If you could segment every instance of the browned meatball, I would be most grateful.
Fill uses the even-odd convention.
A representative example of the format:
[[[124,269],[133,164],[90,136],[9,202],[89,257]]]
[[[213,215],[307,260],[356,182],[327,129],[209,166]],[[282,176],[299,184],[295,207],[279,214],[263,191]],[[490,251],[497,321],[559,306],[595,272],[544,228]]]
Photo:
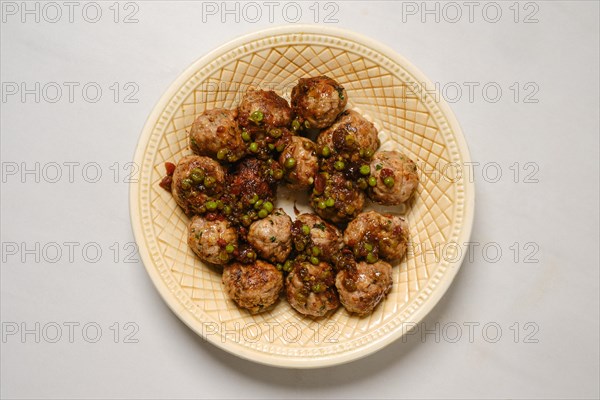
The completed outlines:
[[[334,285],[334,277],[333,270],[330,264],[323,262],[316,265],[306,262],[302,262],[297,264],[287,277],[286,282],[286,290],[287,300],[294,309],[302,314],[317,317],[321,317],[333,310],[339,308],[339,300]]]
[[[247,309],[252,313],[256,313],[267,310],[271,306],[276,303],[283,288],[283,278],[282,274],[276,267],[269,263],[257,259],[253,264],[249,264],[233,263],[224,267],[222,279],[227,294],[238,306]]]
[[[201,213],[205,211],[205,203],[213,198],[216,198],[223,190],[223,186],[225,179],[225,172],[221,165],[210,158],[201,156],[191,155],[182,158],[176,167],[172,177],[171,191],[174,198],[177,203],[187,214],[196,213]]]
[[[255,221],[250,227],[247,239],[261,257],[272,262],[281,263],[285,261],[290,254],[292,242],[291,237],[291,232],[292,222],[290,217],[280,208],[273,211],[274,213],[263,219]]]
[[[336,277],[336,285],[342,305],[350,312],[363,316],[371,313],[375,308],[385,297],[392,287],[392,269],[391,265],[383,261],[378,261],[372,264],[364,262],[357,263],[354,272],[343,270],[338,273]]]
[[[315,186],[310,198],[310,204],[319,216],[334,223],[341,223],[346,222],[352,219],[362,211],[365,201],[365,195],[357,186],[355,182],[346,178],[343,174],[339,173],[328,174],[320,173],[315,179]]]
[[[375,153],[370,165],[371,176],[375,178],[377,183],[374,187],[370,187],[368,192],[369,196],[372,200],[385,205],[398,205],[408,200],[415,190],[419,180],[416,163],[405,155],[397,151],[380,151]]]
[[[321,155],[326,146],[331,153],[353,161],[358,161],[362,157],[369,159],[379,147],[380,143],[377,130],[373,124],[364,118],[358,113],[352,110],[345,110],[339,117],[332,126],[326,130],[321,132],[317,140],[317,144]]]
[[[295,246],[312,254],[314,246],[318,248],[317,255],[321,260],[333,261],[344,245],[343,241],[342,234],[338,228],[322,219],[318,215],[306,213],[298,216],[294,222],[292,229],[292,235]]]
[[[373,211],[362,213],[349,223],[344,233],[344,240],[345,244],[353,249],[356,257],[366,257],[367,261],[374,262],[379,257],[389,261],[399,260],[406,252],[409,237],[408,226],[404,218],[395,215],[387,214],[383,214]]]
[[[273,171],[282,170],[277,162],[272,160],[269,162],[253,158],[246,158],[238,163],[235,167],[233,172],[227,176],[226,185],[227,196],[224,199],[225,203],[233,207],[236,212],[243,213],[253,208],[257,201],[266,202],[273,202],[275,198],[277,187],[277,181],[273,176]]]
[[[297,136],[292,136],[279,158],[279,162],[284,168],[286,180],[289,182],[289,187],[296,190],[304,190],[309,188],[314,182],[314,178],[319,169],[318,159],[315,150],[315,143],[305,137]]]
[[[235,228],[227,221],[223,219],[218,219],[210,221],[202,216],[194,216],[191,220],[188,227],[188,244],[193,251],[204,261],[215,264],[226,264],[230,259],[230,254],[226,251],[227,245],[237,246],[237,233]]]
[[[241,127],[249,129],[253,129],[257,127],[273,128],[274,127],[287,127],[291,122],[292,112],[288,102],[273,91],[256,90],[251,89],[246,92],[238,107],[238,122]]]
[[[308,127],[321,129],[330,126],[344,109],[347,103],[347,95],[345,89],[334,80],[326,76],[307,78],[300,79],[297,85],[292,89],[291,100],[292,108],[301,123],[308,122]]]
[[[190,147],[194,153],[219,159],[224,161],[233,162],[238,160],[244,156],[246,148],[241,136],[241,132],[237,124],[236,119],[237,111],[224,109],[213,109],[205,111],[195,119],[190,131]]]

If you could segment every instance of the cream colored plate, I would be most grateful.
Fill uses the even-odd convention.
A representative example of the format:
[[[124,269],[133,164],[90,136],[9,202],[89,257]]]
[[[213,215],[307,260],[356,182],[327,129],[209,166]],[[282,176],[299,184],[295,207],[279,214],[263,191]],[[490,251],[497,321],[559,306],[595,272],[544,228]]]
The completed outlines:
[[[261,363],[294,368],[309,368],[343,363],[368,355],[397,339],[426,315],[441,298],[459,269],[465,252],[447,244],[468,242],[473,219],[474,201],[474,184],[450,173],[469,160],[468,148],[454,115],[443,101],[437,102],[431,90],[433,86],[419,70],[389,48],[351,32],[320,27],[297,25],[265,30],[246,36],[222,46],[196,62],[179,77],[162,97],[147,121],[138,144],[135,161],[140,167],[139,181],[131,185],[130,200],[132,224],[143,262],[156,287],[169,306],[189,327],[212,343],[238,356]],[[399,148],[417,161],[421,171],[421,182],[413,202],[406,210],[413,250],[394,270],[394,289],[372,315],[364,318],[354,317],[341,308],[330,318],[318,321],[300,316],[283,300],[271,311],[254,316],[236,307],[223,293],[220,272],[201,264],[186,244],[187,218],[177,206],[171,196],[158,185],[164,173],[164,161],[175,162],[188,153],[186,136],[195,116],[206,109],[217,107],[234,108],[242,93],[250,86],[273,89],[288,98],[291,90],[299,78],[324,74],[334,78],[346,88],[350,106],[358,109],[377,124],[384,148]],[[292,215],[292,201],[282,192],[278,202]]]

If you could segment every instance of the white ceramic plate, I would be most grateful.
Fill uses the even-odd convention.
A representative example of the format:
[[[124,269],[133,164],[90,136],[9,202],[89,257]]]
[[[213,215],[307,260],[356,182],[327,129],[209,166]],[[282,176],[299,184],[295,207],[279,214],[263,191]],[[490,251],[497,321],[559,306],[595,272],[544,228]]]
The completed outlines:
[[[433,94],[431,82],[414,66],[387,47],[351,32],[314,26],[296,25],[265,30],[242,37],[219,48],[198,60],[181,75],[161,98],[147,121],[139,141],[135,161],[140,167],[140,180],[131,186],[130,201],[132,224],[143,262],[158,291],[170,307],[189,327],[212,343],[243,358],[270,365],[298,368],[318,367],[343,363],[368,355],[397,339],[429,312],[440,299],[456,275],[465,253],[457,251],[453,243],[461,244],[469,240],[474,212],[474,184],[450,173],[470,160],[467,146],[456,119],[447,105]],[[271,88],[287,98],[299,77],[328,75],[346,87],[350,107],[356,108],[379,127],[383,149],[401,149],[418,163],[421,173],[421,182],[414,199],[404,212],[410,226],[411,247],[407,256],[394,269],[394,285],[392,291],[370,316],[363,318],[350,315],[342,308],[327,319],[318,320],[302,317],[283,300],[271,311],[254,316],[238,308],[227,298],[222,288],[220,273],[197,259],[187,245],[187,218],[176,205],[171,195],[158,185],[165,172],[165,161],[175,162],[190,152],[187,146],[187,133],[196,115],[206,109],[218,107],[234,108],[247,87]],[[282,191],[277,202],[293,216],[291,198]]]

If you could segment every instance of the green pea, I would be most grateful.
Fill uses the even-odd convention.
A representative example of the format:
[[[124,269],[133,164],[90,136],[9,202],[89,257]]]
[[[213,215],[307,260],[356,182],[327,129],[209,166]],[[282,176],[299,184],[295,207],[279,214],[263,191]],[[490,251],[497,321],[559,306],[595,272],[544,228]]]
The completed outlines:
[[[282,134],[281,130],[276,128],[277,129],[272,129],[269,133],[273,138],[277,138],[281,137]]]
[[[325,157],[329,157],[331,153],[329,146],[324,146],[321,151],[322,156]]]
[[[285,160],[284,165],[287,169],[291,169],[292,168],[296,165],[296,160],[292,157],[290,157]]]
[[[262,206],[263,202],[263,200],[260,200],[256,201],[254,205],[254,209],[257,210]]]
[[[217,153],[217,159],[222,160],[224,160],[227,156],[228,150],[224,148],[221,148]]]
[[[250,134],[246,131],[244,130],[241,135],[243,140],[247,142],[251,140],[251,138]]]
[[[372,187],[376,186],[377,185],[377,181],[375,177],[370,177],[368,180],[368,185]]]
[[[269,150],[273,151],[275,149],[275,145],[271,143],[270,143],[266,146],[268,146]]]
[[[268,216],[268,212],[264,209],[261,209],[258,213],[258,217],[262,219],[263,218],[267,217]]]
[[[202,182],[203,178],[204,177],[200,174],[192,172],[189,177],[195,184],[198,184]]]
[[[274,170],[273,174],[273,178],[277,180],[279,180],[283,178],[283,170],[277,169],[278,170]]]
[[[314,265],[318,265],[319,264],[319,260],[318,258],[313,256],[313,257],[310,258],[310,262]]]
[[[301,126],[299,121],[296,119],[295,118],[292,122],[291,126],[294,131],[295,131],[299,130]]]
[[[306,235],[308,235],[310,232],[310,227],[307,225],[303,225],[302,228],[303,233]]]
[[[372,264],[378,261],[378,257],[373,253],[371,252],[369,253],[368,253],[366,257],[366,261],[371,264]]]
[[[197,174],[202,176],[203,178],[204,176],[204,171],[200,168],[194,168],[193,170],[192,168],[191,174]]]
[[[291,271],[293,264],[291,260],[286,260],[283,266],[283,270],[287,272]]]
[[[334,168],[339,171],[343,170],[345,167],[345,163],[342,161],[336,161],[334,164]]]
[[[205,204],[207,210],[212,211],[218,208],[216,207],[218,206],[216,201],[211,201],[213,200],[209,201]]]
[[[373,157],[374,153],[375,152],[371,149],[366,149],[365,152],[365,158],[369,159]]]
[[[232,244],[230,243],[226,245],[225,249],[227,253],[233,253],[234,249],[235,251],[235,246]]]
[[[243,215],[241,219],[241,223],[245,226],[249,226],[252,222],[251,218],[247,215]]]
[[[208,176],[204,178],[204,186],[207,188],[213,187],[216,182],[216,180],[214,177]]]
[[[315,246],[313,246],[311,250],[313,256],[318,257],[321,253],[321,251],[319,247]]]
[[[258,123],[262,121],[264,117],[263,111],[257,110],[252,113],[251,112],[250,118],[253,122]]]
[[[354,144],[355,140],[354,136],[350,134],[349,134],[345,136],[345,141],[346,145],[350,145]]]
[[[263,204],[263,208],[269,213],[272,212],[274,207],[272,203],[268,201]]]
[[[373,245],[369,243],[365,243],[364,246],[367,251],[370,252],[373,250]]]
[[[304,123],[304,125],[306,129],[310,129],[310,125],[311,126],[309,121],[307,120],[305,120]]]
[[[393,187],[395,183],[395,179],[392,177],[387,177],[384,179],[384,183],[386,187],[391,188]]]
[[[275,149],[276,149],[277,152],[282,152],[284,150],[285,146],[283,143],[281,143],[277,145]]]
[[[254,153],[258,152],[258,144],[256,142],[252,142],[251,144],[250,142],[249,148],[248,146],[250,152]]]
[[[220,260],[225,262],[229,260],[229,255],[225,252],[221,252],[219,255]]]
[[[370,173],[370,166],[368,165],[363,165],[359,168],[359,172],[363,175],[369,175]]]
[[[281,263],[277,263],[276,266],[277,270],[280,271],[283,269],[283,265]]]
[[[326,206],[329,207],[333,207],[335,205],[335,201],[332,197],[328,198],[325,202]]]
[[[317,203],[317,207],[320,209],[325,209],[327,206],[325,201],[320,201]]]
[[[256,257],[256,255],[254,251],[249,251],[246,253],[246,257],[250,259],[255,259]]]
[[[229,205],[225,205],[223,208],[223,213],[226,215],[230,215],[232,211],[231,207]]]
[[[249,201],[249,202],[251,205],[256,203],[259,199],[259,198],[257,194],[254,194],[252,198]]]
[[[190,189],[193,183],[193,182],[191,179],[187,178],[182,180],[181,185],[182,189],[186,190]]]

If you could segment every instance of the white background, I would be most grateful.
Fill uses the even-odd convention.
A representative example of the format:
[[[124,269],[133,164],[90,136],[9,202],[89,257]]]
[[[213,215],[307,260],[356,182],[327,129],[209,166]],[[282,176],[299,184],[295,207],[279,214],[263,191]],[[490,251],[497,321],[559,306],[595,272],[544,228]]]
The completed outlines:
[[[6,398],[238,398],[275,398],[554,397],[599,398],[599,192],[598,181],[599,131],[599,7],[596,1],[566,2],[498,3],[503,15],[494,24],[495,10],[477,2],[470,23],[468,7],[458,2],[463,17],[452,23],[457,11],[439,2],[439,22],[418,3],[351,1],[319,5],[318,23],[323,23],[326,11],[336,11],[333,26],[350,29],[382,42],[410,60],[445,91],[467,139],[475,163],[476,213],[472,241],[480,243],[468,256],[451,288],[415,333],[358,362],[322,370],[286,370],[262,366],[230,355],[204,342],[176,318],[159,297],[140,262],[125,263],[129,243],[134,241],[130,226],[126,172],[146,117],[167,87],[194,60],[233,38],[274,24],[285,25],[295,14],[277,1],[271,25],[265,3],[257,22],[248,21],[256,15],[238,3],[240,13],[207,15],[199,2],[137,2],[128,8],[121,4],[117,24],[111,2],[99,2],[103,14],[96,24],[82,18],[83,3],[76,3],[72,23],[61,1],[62,18],[51,24],[57,10],[40,8],[40,21],[4,2],[1,29],[1,78],[3,85],[1,132],[2,183],[1,206],[2,265],[1,270],[1,397]],[[63,88],[62,97],[54,103],[55,91],[27,95],[11,94],[23,81],[29,89],[55,82]],[[103,328],[98,343],[88,343],[82,333],[83,324],[92,322]],[[91,81],[102,87],[102,97],[94,104],[82,95],[81,88]],[[304,23],[314,22],[314,2],[298,2]],[[136,103],[122,102],[127,82],[137,84]],[[81,174],[85,163],[99,164],[103,176],[94,184],[94,165]],[[137,326],[136,343],[125,343],[125,334]],[[65,82],[78,82],[71,104]],[[56,171],[51,163],[61,164],[62,179],[51,184]],[[71,184],[65,162],[77,162]],[[39,322],[39,344],[34,333],[21,336],[22,328],[34,330]],[[63,328],[57,343],[50,343],[56,324]],[[485,84],[503,90],[498,100],[493,90],[481,93]],[[110,86],[117,81],[121,95],[116,103]],[[21,173],[24,168],[34,169],[37,161],[41,176]],[[78,323],[70,344],[67,322]],[[125,16],[135,10],[136,23],[122,23]],[[471,99],[465,81],[478,83]],[[70,260],[66,242],[78,242]],[[94,263],[94,246],[100,246],[103,255]],[[55,263],[56,249],[57,242],[64,253]],[[469,339],[468,323],[475,323],[473,337]],[[495,328],[501,327],[501,335],[494,344]],[[453,344],[458,324],[463,334]],[[40,252],[26,253],[39,243]],[[499,166],[502,176],[493,182]],[[120,335],[115,344],[116,321]],[[520,250],[515,260],[515,241]],[[515,23],[515,8],[521,10]],[[492,250],[501,247],[501,257]]]

